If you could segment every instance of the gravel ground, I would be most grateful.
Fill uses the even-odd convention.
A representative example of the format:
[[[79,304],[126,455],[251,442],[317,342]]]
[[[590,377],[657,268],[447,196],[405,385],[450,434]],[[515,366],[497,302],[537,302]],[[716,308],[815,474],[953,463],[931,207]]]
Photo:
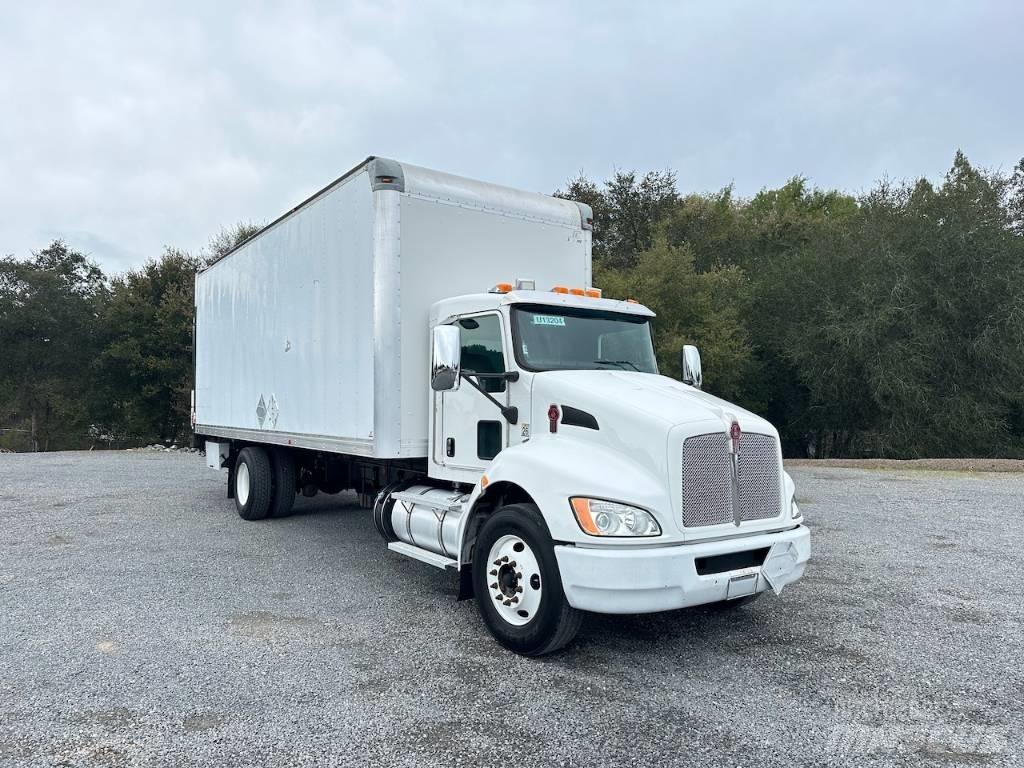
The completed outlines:
[[[488,637],[471,602],[456,603],[453,576],[387,552],[351,494],[299,501],[297,515],[278,521],[244,523],[225,497],[224,479],[194,455],[112,452],[0,456],[0,766],[45,765],[429,765],[546,766],[569,765],[1015,765],[1022,761],[1022,593],[1019,559],[1024,475],[793,467],[800,501],[812,528],[814,553],[805,580],[730,615],[695,610],[636,617],[588,617],[574,646],[539,662],[506,654]]]

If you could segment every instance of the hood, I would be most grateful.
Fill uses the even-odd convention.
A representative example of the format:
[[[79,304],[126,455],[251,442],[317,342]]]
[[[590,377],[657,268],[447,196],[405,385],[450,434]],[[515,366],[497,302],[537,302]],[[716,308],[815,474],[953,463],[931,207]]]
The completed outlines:
[[[725,429],[735,420],[745,432],[756,432],[778,436],[775,428],[766,420],[740,407],[690,386],[661,375],[615,370],[583,370],[579,371],[550,371],[537,374],[534,381],[534,407],[540,415],[552,403],[588,411],[601,424],[610,420],[627,419],[661,423],[665,430],[682,425],[713,422]],[[707,431],[709,425],[703,424],[701,431]]]

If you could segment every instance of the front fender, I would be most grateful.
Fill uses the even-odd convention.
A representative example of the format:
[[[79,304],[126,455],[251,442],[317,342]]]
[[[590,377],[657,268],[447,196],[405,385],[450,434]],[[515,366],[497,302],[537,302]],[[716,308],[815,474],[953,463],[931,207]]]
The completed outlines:
[[[501,451],[486,472],[488,487],[501,482],[513,483],[524,489],[537,504],[555,541],[592,544],[611,543],[618,545],[647,545],[678,540],[675,526],[671,524],[671,503],[664,480],[622,453],[568,434],[544,435]],[[584,533],[578,526],[569,503],[571,496],[588,496],[613,500],[645,508],[655,516],[664,532],[660,537],[602,539]],[[470,510],[487,491],[478,484],[469,500]],[[460,542],[463,538],[469,519],[467,514],[460,524]]]

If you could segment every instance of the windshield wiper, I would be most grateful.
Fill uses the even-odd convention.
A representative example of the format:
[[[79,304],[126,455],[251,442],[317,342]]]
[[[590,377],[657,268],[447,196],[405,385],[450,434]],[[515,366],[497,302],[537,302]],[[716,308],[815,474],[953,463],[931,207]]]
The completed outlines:
[[[633,362],[626,360],[609,360],[600,359],[598,360],[592,361],[597,364],[607,364],[616,365],[624,369],[624,366],[628,365],[638,372],[642,372],[640,368]]]

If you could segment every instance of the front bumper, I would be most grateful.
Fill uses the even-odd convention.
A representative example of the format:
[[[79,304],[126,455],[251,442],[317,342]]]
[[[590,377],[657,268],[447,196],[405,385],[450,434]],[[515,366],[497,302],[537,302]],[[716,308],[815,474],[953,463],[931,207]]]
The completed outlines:
[[[781,532],[740,537],[716,541],[664,547],[583,547],[559,544],[555,549],[564,591],[569,604],[575,608],[594,612],[614,614],[658,612],[725,600],[729,597],[729,584],[732,576],[756,571],[756,593],[774,587],[777,591],[801,577],[810,554],[810,535],[807,527],[801,526]],[[702,575],[697,572],[695,559],[776,546],[768,555],[772,562],[758,568]]]

